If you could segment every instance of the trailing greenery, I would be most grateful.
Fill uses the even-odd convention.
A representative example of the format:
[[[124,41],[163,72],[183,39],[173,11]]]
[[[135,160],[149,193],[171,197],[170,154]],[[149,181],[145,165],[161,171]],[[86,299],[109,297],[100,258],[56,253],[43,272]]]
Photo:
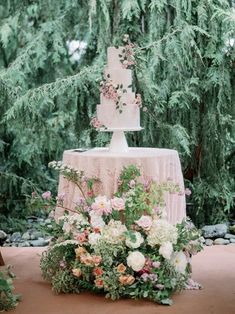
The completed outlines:
[[[3,269],[3,267],[1,267],[0,276],[0,311],[7,311],[12,309],[16,307],[17,304],[20,299],[20,295],[14,295],[13,292],[14,289],[12,279],[16,276],[11,272],[10,267]]]
[[[68,148],[97,146],[106,144],[110,135],[96,132],[90,128],[89,123],[99,99],[99,85],[106,58],[106,47],[119,43],[124,33],[130,34],[131,41],[137,43],[137,66],[134,75],[135,90],[142,94],[143,104],[149,110],[140,119],[145,130],[128,135],[129,145],[173,148],[179,151],[185,178],[193,191],[191,202],[193,207],[191,215],[198,224],[228,219],[231,215],[234,204],[234,130],[232,126],[234,113],[234,69],[235,61],[234,44],[231,40],[234,36],[235,24],[234,11],[231,0],[88,0],[34,0],[0,0],[0,105],[1,109],[0,140],[0,210],[6,214],[18,216],[24,211],[25,194],[42,190],[46,185],[52,190],[56,188],[57,182],[47,167],[48,161],[61,159],[63,151]],[[78,62],[71,61],[66,42],[74,39],[87,42],[87,46]]]

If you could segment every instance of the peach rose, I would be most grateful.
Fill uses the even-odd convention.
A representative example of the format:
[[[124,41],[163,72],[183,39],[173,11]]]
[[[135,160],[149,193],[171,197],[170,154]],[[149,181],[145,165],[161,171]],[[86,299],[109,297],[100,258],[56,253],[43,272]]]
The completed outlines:
[[[104,283],[102,279],[98,278],[97,279],[96,278],[94,282],[96,287],[98,288],[102,288],[104,285]]]
[[[82,264],[83,263],[88,266],[93,266],[94,262],[93,264],[93,259],[91,255],[89,254],[84,254],[80,256],[80,260]]]
[[[133,276],[129,275],[121,275],[119,278],[119,282],[123,285],[130,285],[134,283],[135,279]]]
[[[79,247],[75,249],[76,257],[78,260],[82,254],[83,255],[87,253],[86,249],[80,246]]]
[[[79,278],[82,274],[82,272],[80,268],[74,268],[76,269],[72,269],[72,271],[73,275]]]
[[[102,260],[101,256],[98,256],[94,255],[93,257],[92,255],[92,260],[95,266],[98,266]]]
[[[104,273],[103,272],[102,268],[98,267],[95,267],[93,270],[93,274],[96,276],[100,276]]]
[[[126,266],[122,263],[118,265],[117,268],[117,272],[122,273],[124,273],[126,269]]]

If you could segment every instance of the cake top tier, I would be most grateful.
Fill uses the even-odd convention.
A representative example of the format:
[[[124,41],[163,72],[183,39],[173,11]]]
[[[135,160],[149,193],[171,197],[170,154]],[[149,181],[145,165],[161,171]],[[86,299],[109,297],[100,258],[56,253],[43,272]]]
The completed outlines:
[[[107,66],[110,68],[117,68],[122,69],[123,67],[123,65],[121,61],[122,56],[125,51],[125,47],[122,46],[117,48],[115,47],[108,47],[107,54]]]

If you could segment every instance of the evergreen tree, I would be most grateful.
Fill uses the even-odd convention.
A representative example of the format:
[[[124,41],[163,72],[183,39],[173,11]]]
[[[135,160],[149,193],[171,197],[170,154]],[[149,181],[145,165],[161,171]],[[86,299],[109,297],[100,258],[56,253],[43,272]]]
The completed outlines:
[[[185,178],[193,188],[193,217],[197,223],[218,221],[231,215],[234,202],[234,130],[233,126],[234,106],[234,73],[235,57],[234,48],[235,18],[233,4],[228,0],[83,0],[0,0],[0,103],[1,109],[0,140],[0,207],[3,212],[21,212],[24,205],[24,195],[36,189],[55,188],[56,183],[47,167],[48,162],[55,159],[61,159],[63,151],[68,148],[97,146],[106,144],[110,135],[96,132],[89,127],[90,118],[94,115],[96,105],[99,101],[99,84],[106,59],[106,51],[108,46],[121,43],[121,39],[125,33],[129,34],[132,42],[136,43],[137,66],[134,74],[135,90],[142,94],[143,103],[149,110],[141,117],[144,131],[128,135],[129,145],[173,148],[179,151]],[[67,48],[67,42],[75,39],[87,43],[86,49],[81,51],[79,62],[72,61]]]

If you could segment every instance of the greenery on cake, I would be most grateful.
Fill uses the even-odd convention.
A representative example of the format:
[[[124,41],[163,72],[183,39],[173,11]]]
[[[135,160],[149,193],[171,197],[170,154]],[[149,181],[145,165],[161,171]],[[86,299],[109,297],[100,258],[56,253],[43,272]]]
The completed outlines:
[[[87,290],[99,293],[104,293],[106,297],[114,300],[122,297],[126,297],[135,299],[146,298],[162,304],[172,304],[171,296],[175,291],[179,291],[185,288],[195,288],[191,279],[190,257],[202,249],[200,233],[188,219],[175,225],[169,223],[166,216],[164,198],[166,192],[175,194],[179,197],[184,197],[185,191],[180,191],[179,186],[170,181],[160,184],[151,179],[144,180],[138,168],[132,165],[123,168],[118,181],[118,190],[110,200],[105,195],[95,195],[94,184],[102,184],[95,178],[89,178],[78,171],[59,162],[53,162],[49,165],[61,172],[66,178],[76,184],[80,191],[80,196],[77,201],[75,209],[66,208],[63,216],[59,217],[53,241],[47,250],[43,253],[40,264],[43,277],[51,283],[54,291],[58,293],[79,292]],[[49,191],[34,199],[34,206],[38,201],[41,207],[45,201],[45,209],[54,202]],[[66,194],[57,196],[56,205],[62,207]]]

